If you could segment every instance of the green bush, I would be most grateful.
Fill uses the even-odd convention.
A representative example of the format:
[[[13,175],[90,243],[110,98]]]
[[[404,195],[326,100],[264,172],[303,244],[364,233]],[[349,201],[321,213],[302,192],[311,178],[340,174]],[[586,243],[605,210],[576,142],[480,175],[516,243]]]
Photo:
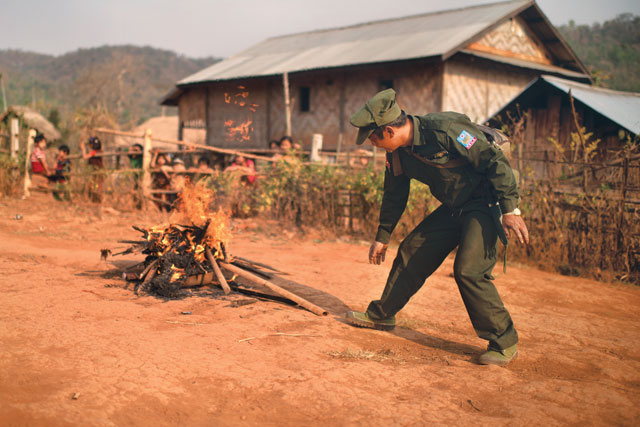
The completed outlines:
[[[0,154],[0,194],[7,196],[17,196],[22,194],[24,174],[25,162],[24,154],[19,155],[17,158],[13,159],[7,154]]]
[[[258,168],[258,178],[254,184],[243,183],[239,175],[229,174],[220,174],[211,178],[208,185],[216,191],[216,202],[231,210],[234,216],[243,217],[259,216],[275,219],[301,227],[315,227],[326,228],[338,231],[347,228],[350,232],[374,234],[378,221],[378,216],[383,194],[384,171],[370,168],[358,169],[340,168],[328,165],[307,164],[297,161],[282,161]],[[402,236],[422,219],[427,211],[434,206],[434,200],[426,186],[417,182],[412,182],[412,190],[403,219],[398,226],[395,236]]]

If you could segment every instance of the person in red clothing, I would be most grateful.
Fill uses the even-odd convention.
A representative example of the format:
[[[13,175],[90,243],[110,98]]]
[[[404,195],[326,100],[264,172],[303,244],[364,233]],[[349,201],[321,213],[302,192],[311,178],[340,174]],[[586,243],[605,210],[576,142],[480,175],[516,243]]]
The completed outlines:
[[[51,176],[52,172],[47,163],[45,153],[47,142],[45,136],[42,134],[38,134],[34,140],[34,149],[31,155],[31,161],[32,181],[35,186],[47,186],[48,182],[47,176]]]
[[[230,171],[239,171],[243,173],[243,176],[241,177],[241,181],[246,184],[253,184],[256,178],[255,173],[255,163],[250,159],[245,158],[244,156],[239,154],[235,158],[234,162],[230,166],[225,169],[225,172]]]

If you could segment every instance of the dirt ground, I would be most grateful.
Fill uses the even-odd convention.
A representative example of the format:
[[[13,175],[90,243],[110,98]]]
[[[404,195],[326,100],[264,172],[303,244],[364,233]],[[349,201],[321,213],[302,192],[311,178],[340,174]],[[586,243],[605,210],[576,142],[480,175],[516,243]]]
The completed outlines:
[[[322,318],[298,308],[239,295],[221,297],[219,292],[170,301],[148,296],[136,297],[119,277],[120,268],[142,257],[112,258],[115,263],[100,261],[99,249],[117,247],[117,240],[139,237],[130,224],[152,225],[162,218],[93,207],[76,207],[55,203],[44,196],[25,201],[0,198],[0,401],[0,426],[48,425],[370,425],[637,425],[640,420],[640,288],[560,276],[526,267],[510,266],[507,276],[496,267],[496,283],[521,335],[518,359],[506,368],[474,364],[486,343],[475,336],[451,274],[453,261],[449,258],[399,315],[399,326],[392,333],[353,328],[340,320],[347,308],[362,309],[381,292],[392,259],[373,267],[366,260],[367,244],[314,236],[300,237],[291,233],[275,233],[268,223],[257,228],[248,222],[236,223],[230,251],[288,272],[273,280],[330,311]]]

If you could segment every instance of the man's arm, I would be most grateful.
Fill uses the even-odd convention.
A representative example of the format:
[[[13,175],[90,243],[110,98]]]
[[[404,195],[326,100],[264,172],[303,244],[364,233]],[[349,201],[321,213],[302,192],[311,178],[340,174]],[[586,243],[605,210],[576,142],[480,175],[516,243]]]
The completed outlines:
[[[370,247],[369,252],[369,262],[373,264],[381,264],[384,260],[390,237],[406,206],[410,190],[410,179],[403,174],[394,176],[391,164],[391,154],[387,154],[387,160],[388,166],[385,172],[384,191],[380,213],[378,230],[374,241]]]
[[[390,241],[390,237],[406,206],[410,189],[410,180],[404,173],[395,177],[390,166],[385,169],[384,190],[379,219],[379,225],[375,240],[381,243],[386,244]],[[391,155],[387,153],[387,158],[390,163]]]

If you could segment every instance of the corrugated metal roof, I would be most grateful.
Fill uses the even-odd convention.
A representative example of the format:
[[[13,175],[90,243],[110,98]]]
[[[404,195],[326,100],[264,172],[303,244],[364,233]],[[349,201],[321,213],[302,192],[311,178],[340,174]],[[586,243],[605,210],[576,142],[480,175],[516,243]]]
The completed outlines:
[[[550,86],[567,94],[571,90],[572,97],[576,100],[634,134],[640,134],[640,93],[618,91],[596,87],[548,75],[542,75],[533,81],[517,95],[484,121],[488,122],[498,119],[505,111],[513,108],[517,105],[524,107],[532,103],[536,103],[541,97],[545,97],[548,92],[544,88]]]
[[[178,82],[178,86],[203,82],[272,75],[290,72],[371,63],[394,61],[447,55],[460,48],[470,40],[502,20],[534,4],[534,0],[514,0],[504,2],[380,21],[340,28],[315,31],[272,38],[260,43],[188,77]]]
[[[574,99],[578,100],[631,132],[635,134],[640,134],[640,93],[624,92],[595,87],[555,77],[545,75],[540,78],[566,93],[570,90]]]

